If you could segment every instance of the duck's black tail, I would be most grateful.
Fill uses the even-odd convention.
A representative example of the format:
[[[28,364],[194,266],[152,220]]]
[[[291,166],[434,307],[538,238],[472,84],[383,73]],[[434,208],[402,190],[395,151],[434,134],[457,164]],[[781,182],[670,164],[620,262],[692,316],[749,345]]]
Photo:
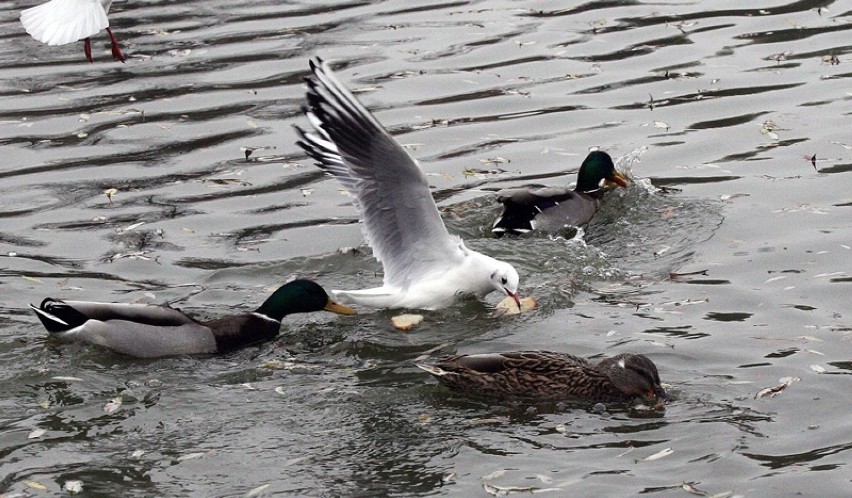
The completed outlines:
[[[492,231],[498,239],[506,234],[515,235],[522,235],[534,230],[533,220],[539,212],[534,206],[529,206],[517,204],[508,200],[498,199],[503,205],[503,211],[493,224]]]
[[[51,333],[58,333],[68,331],[84,324],[84,323],[90,319],[74,308],[60,300],[56,300],[51,298],[45,298],[38,308],[30,303],[31,308],[47,330]]]

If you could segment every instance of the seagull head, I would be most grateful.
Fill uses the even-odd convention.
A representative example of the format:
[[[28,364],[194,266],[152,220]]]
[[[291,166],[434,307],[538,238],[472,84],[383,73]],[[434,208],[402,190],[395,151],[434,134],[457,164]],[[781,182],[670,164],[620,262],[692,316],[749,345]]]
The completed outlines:
[[[490,274],[490,281],[494,289],[499,291],[508,296],[512,297],[520,310],[520,300],[517,293],[519,282],[519,275],[513,266],[507,263],[500,261],[495,261],[497,265],[496,269]]]

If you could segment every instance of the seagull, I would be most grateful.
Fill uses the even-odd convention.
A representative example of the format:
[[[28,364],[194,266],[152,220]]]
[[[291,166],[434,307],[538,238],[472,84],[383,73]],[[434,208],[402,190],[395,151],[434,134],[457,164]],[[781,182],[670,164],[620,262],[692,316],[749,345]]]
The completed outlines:
[[[576,188],[572,189],[565,187],[554,187],[534,188],[522,187],[506,189],[497,192],[497,200],[504,206],[501,214],[494,222],[492,230],[497,238],[505,234],[520,235],[536,230],[548,233],[557,233],[569,226],[579,227],[589,222],[600,207],[601,200],[608,191],[616,187],[629,187],[629,180],[625,175],[617,171],[610,155],[602,151],[592,151],[586,158],[578,171]]]
[[[303,110],[314,131],[309,133],[297,126],[298,144],[325,171],[338,180],[354,198],[354,203],[362,219],[364,236],[384,270],[382,287],[351,291],[335,290],[331,293],[338,302],[380,308],[440,309],[470,295],[480,299],[494,290],[511,297],[520,306],[517,294],[519,275],[512,265],[467,248],[461,238],[448,233],[431,194],[427,180],[417,163],[336,77],[327,63],[318,57],[310,62],[311,75],[307,80],[307,104]]]
[[[90,37],[105,29],[111,40],[113,58],[125,63],[125,57],[121,51],[116,38],[110,29],[107,14],[113,0],[51,0],[40,5],[22,11],[20,17],[21,22],[27,32],[35,39],[50,46],[67,44],[84,39],[84,53],[89,63],[93,62]]]

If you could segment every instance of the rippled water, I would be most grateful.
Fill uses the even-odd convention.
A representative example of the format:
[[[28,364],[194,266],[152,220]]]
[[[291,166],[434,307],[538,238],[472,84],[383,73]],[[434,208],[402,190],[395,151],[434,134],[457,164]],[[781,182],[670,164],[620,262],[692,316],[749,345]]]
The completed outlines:
[[[13,0],[0,9],[0,494],[56,495],[67,481],[81,480],[86,496],[347,496],[402,495],[478,496],[539,491],[568,496],[683,496],[699,492],[759,496],[850,496],[852,332],[850,301],[851,44],[852,6],[847,2],[594,2],[582,4],[524,1],[415,3],[410,2],[134,1],[114,3],[110,20],[129,61],[112,62],[105,33],[94,38],[95,64],[85,63],[81,44],[49,48],[29,39],[17,21],[18,12],[35,1]],[[357,288],[381,281],[346,197],[299,153],[291,124],[306,124],[300,113],[308,58],[322,55],[412,153],[429,176],[449,226],[474,247],[510,261],[522,272],[522,293],[539,298],[539,310],[515,319],[491,318],[487,307],[473,303],[430,314],[414,333],[392,330],[387,311],[352,317],[317,315],[291,317],[278,340],[225,355],[138,361],[86,347],[53,343],[26,307],[46,297],[175,303],[204,317],[253,308],[274,287],[296,275],[313,277],[329,288]],[[539,348],[596,356],[638,351],[652,357],[675,397],[663,414],[629,407],[597,413],[582,405],[534,405],[469,398],[443,389],[413,366],[421,355]],[[592,145],[609,151],[631,170],[637,185],[611,196],[582,239],[490,239],[494,189],[526,183],[567,184]],[[754,396],[789,375],[800,379],[773,399]]]

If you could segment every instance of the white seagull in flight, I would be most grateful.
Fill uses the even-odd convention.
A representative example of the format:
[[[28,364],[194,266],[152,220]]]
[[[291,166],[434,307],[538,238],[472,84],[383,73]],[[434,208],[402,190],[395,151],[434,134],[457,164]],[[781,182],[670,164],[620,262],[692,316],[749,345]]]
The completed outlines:
[[[125,57],[121,51],[116,38],[110,29],[107,14],[113,0],[52,0],[25,10],[21,12],[20,19],[25,29],[34,39],[51,46],[68,44],[83,39],[84,43],[84,53],[88,61],[92,63],[91,41],[90,37],[105,29],[110,37],[113,57],[121,62],[125,62]]]
[[[304,111],[315,132],[311,133],[295,126],[300,139],[297,143],[324,170],[339,180],[354,197],[354,203],[362,219],[364,236],[384,270],[383,285],[377,288],[349,291],[331,291],[338,302],[383,308],[404,308],[435,309],[448,306],[459,299],[471,296],[481,298],[494,290],[517,299],[519,275],[512,265],[467,248],[461,238],[449,235],[432,197],[427,180],[417,163],[336,77],[327,63],[317,58],[309,62],[313,76],[308,78],[307,104]]]

